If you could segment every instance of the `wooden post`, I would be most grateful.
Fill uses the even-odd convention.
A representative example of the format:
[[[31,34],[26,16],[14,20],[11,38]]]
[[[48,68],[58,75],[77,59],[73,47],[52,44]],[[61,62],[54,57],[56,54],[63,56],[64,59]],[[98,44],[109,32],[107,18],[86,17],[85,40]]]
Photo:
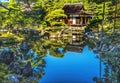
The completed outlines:
[[[73,13],[72,15],[72,25],[73,23]]]
[[[84,20],[85,24],[86,26],[86,16],[84,17],[85,19],[84,18],[85,22]]]
[[[81,26],[83,23],[83,18],[81,16]]]
[[[80,15],[79,13],[79,24],[81,24],[81,20]]]

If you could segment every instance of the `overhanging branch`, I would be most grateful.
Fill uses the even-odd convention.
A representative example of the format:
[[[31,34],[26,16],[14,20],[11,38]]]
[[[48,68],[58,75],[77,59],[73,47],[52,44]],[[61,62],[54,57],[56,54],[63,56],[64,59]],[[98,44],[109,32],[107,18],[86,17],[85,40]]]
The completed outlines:
[[[10,9],[5,6],[1,3],[0,2],[0,7],[2,7],[10,11]]]

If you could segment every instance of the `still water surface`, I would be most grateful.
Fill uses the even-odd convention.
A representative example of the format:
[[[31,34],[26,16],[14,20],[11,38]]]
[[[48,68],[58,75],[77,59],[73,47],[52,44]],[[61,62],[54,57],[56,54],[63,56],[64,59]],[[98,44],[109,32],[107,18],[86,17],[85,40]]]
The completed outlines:
[[[44,70],[45,70],[45,74],[39,82],[40,83],[94,83],[93,78],[95,77],[99,77],[100,71],[100,60],[96,58],[97,55],[92,52],[94,51],[90,51],[88,48],[88,46],[85,46],[82,52],[82,53],[75,52],[69,51],[66,52],[62,58],[57,57],[50,55],[50,53],[48,50],[46,57],[44,58],[46,62],[46,66]],[[103,72],[103,68],[102,66],[102,70]]]

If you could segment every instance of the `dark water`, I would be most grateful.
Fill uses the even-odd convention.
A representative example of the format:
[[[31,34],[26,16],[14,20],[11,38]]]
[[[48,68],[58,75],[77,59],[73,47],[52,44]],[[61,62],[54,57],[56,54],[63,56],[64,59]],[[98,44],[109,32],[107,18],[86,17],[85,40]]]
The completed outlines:
[[[93,78],[95,77],[99,77],[100,75],[100,60],[96,58],[97,55],[92,52],[94,51],[90,51],[88,48],[88,46],[85,46],[82,52],[82,53],[75,52],[69,51],[66,52],[62,58],[60,58],[50,55],[50,54],[49,50],[48,52],[45,58],[44,58],[46,62],[46,66],[44,70],[45,70],[45,74],[41,79],[39,82],[40,83],[94,83]],[[103,65],[102,67],[102,72],[103,70]],[[103,76],[103,71],[102,74]]]

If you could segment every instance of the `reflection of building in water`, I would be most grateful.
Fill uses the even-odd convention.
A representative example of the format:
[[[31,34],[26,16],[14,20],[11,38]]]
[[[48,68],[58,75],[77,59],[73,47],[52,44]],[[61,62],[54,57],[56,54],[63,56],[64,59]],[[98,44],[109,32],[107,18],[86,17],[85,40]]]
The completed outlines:
[[[84,45],[85,47],[85,42],[81,37],[81,41],[73,41],[66,45],[65,50],[69,51],[78,52],[82,52]]]
[[[83,48],[84,47],[73,45],[68,44],[70,45],[66,45],[65,50],[75,52],[82,52]]]
[[[82,52],[84,45],[85,47],[85,42],[83,38],[84,35],[83,34],[81,35],[77,35],[82,37],[78,37],[78,39],[76,38],[72,38],[71,42],[70,42],[66,45],[65,50],[69,51],[78,52]]]

